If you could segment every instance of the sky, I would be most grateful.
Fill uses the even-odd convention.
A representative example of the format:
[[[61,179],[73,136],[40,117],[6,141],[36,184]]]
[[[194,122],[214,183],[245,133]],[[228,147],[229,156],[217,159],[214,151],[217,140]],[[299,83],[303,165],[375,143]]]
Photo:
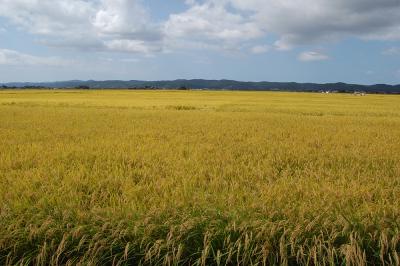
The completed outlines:
[[[231,79],[245,81],[343,82],[365,84],[375,84],[379,83],[400,84],[400,0],[195,0],[0,0],[0,82],[83,80],[163,80],[204,78],[209,79]]]

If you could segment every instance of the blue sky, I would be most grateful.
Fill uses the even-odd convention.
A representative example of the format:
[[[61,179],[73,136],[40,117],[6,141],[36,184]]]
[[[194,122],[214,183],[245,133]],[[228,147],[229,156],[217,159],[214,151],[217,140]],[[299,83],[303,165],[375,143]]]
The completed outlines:
[[[152,80],[185,78],[230,79],[252,81],[343,82],[367,84],[383,83],[400,84],[400,0],[293,0],[289,1],[275,0],[0,0],[0,82],[23,81],[47,81],[81,79],[95,79]]]

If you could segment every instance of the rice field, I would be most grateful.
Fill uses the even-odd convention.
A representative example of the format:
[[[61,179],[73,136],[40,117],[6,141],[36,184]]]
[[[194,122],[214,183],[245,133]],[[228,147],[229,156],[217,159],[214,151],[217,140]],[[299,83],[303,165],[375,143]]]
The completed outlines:
[[[0,94],[0,265],[400,265],[400,96],[366,95],[263,92],[169,91],[130,91],[2,90]]]

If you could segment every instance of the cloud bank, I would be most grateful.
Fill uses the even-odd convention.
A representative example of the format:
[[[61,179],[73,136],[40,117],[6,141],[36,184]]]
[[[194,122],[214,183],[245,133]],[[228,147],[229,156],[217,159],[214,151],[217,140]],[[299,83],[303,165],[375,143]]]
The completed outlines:
[[[371,40],[400,40],[400,0],[335,0],[293,0],[289,1],[271,0],[185,0],[186,10],[169,14],[168,18],[161,21],[154,19],[151,9],[146,5],[146,1],[136,0],[0,0],[0,15],[22,30],[38,36],[43,44],[51,46],[65,46],[80,49],[93,49],[105,51],[135,53],[148,55],[161,52],[169,52],[185,49],[246,50],[256,54],[267,52],[271,47],[280,50],[289,50],[297,46],[336,42],[349,37]],[[299,56],[300,60],[315,59],[319,56],[308,53]],[[265,37],[275,38],[272,43],[265,43]]]
[[[322,53],[318,52],[310,51],[305,51],[307,52],[303,52],[298,55],[298,59],[301,61],[309,62],[314,61],[322,61],[330,59],[328,58],[330,57]]]
[[[52,66],[50,67],[59,66],[66,66],[73,65],[71,61],[66,60],[56,57],[43,57],[35,56],[8,49],[0,49],[0,65],[17,66]]]

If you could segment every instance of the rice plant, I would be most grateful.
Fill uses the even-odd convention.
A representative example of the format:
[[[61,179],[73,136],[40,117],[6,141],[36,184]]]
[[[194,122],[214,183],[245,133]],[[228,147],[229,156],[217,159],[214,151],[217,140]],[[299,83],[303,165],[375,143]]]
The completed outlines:
[[[371,95],[361,97],[345,94],[332,94],[248,92],[172,91],[0,91],[0,265],[301,265],[400,265],[400,100],[399,96]]]

